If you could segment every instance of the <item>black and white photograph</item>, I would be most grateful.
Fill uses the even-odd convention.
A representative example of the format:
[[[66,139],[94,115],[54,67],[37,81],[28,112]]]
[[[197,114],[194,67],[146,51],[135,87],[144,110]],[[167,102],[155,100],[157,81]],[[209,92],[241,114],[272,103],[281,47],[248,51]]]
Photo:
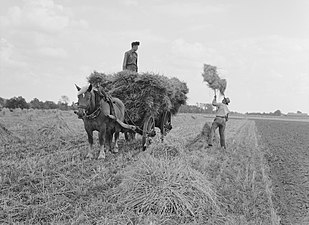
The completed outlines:
[[[101,225],[309,225],[309,1],[304,0],[63,0],[0,0],[0,224]]]

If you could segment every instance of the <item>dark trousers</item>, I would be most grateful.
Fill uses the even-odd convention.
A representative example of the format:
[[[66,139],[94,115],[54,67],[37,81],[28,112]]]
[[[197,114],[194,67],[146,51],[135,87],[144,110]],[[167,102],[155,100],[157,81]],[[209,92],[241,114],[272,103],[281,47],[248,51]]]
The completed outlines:
[[[208,143],[209,145],[213,145],[213,140],[215,131],[219,126],[220,142],[221,147],[227,148],[226,147],[225,144],[225,132],[226,122],[225,118],[217,117],[216,117],[213,122],[212,125],[209,137],[209,141]]]

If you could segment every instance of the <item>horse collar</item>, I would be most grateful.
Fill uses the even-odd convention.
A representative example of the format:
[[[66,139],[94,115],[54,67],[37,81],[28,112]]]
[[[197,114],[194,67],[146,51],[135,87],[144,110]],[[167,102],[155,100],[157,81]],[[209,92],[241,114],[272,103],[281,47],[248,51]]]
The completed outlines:
[[[100,107],[98,107],[94,112],[88,115],[85,115],[85,119],[86,118],[90,120],[94,119],[98,117],[100,115],[101,111]]]

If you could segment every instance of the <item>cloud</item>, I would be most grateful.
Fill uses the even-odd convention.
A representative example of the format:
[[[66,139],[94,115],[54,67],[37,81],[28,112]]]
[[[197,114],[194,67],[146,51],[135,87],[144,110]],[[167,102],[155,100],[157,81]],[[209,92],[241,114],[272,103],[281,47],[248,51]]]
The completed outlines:
[[[309,102],[309,71],[306,73],[300,73],[298,76],[299,86],[297,88],[300,95],[298,96],[301,98],[303,98],[304,96],[305,102]]]
[[[299,73],[309,71],[305,66],[309,60],[309,39],[299,39],[276,36],[269,36],[232,40],[217,41],[204,43],[202,42],[190,42],[182,38],[176,39],[171,42],[171,46],[170,53],[168,57],[172,59],[181,66],[195,66],[200,65],[200,68],[204,62],[217,66],[220,73],[227,74],[231,72],[240,74],[236,76],[248,80],[258,80],[260,76],[266,78],[269,76],[279,79],[285,77],[294,72],[293,69]]]
[[[18,55],[16,53],[16,47],[4,38],[1,38],[0,43],[0,61],[1,67],[10,67],[14,68],[19,67],[23,67],[27,66],[27,63],[24,62],[17,59],[18,57]]]
[[[269,73],[274,69],[281,74],[287,74],[293,68],[297,70],[304,67],[309,60],[309,39],[292,38],[271,35],[269,36],[265,36],[250,38],[243,38],[235,40],[227,40],[202,43],[207,53],[205,59],[211,64],[230,70],[241,72],[245,78],[253,76],[253,74],[261,73],[261,75]]]
[[[307,100],[309,99],[308,79],[309,43],[309,39],[293,38],[272,35],[252,38],[244,38],[236,40],[230,40],[206,42],[198,41],[191,42],[182,38],[176,39],[171,42],[169,51],[165,59],[166,63],[165,67],[172,67],[168,70],[178,72],[188,83],[190,87],[195,87],[190,91],[190,95],[189,103],[195,103],[192,101],[205,101],[200,96],[202,90],[208,91],[201,85],[201,75],[203,63],[207,63],[217,66],[220,76],[227,79],[228,83],[227,94],[236,100],[233,104],[238,111],[255,110],[246,106],[242,105],[242,101],[250,101],[251,98],[256,101],[265,100],[256,108],[261,107],[271,109],[272,98],[285,99],[289,99],[291,95],[300,96]],[[285,108],[286,101],[277,100],[276,107]]]
[[[56,3],[52,0],[24,0],[22,6],[14,6],[8,9],[7,15],[1,17],[1,25],[7,29],[11,29],[15,28],[21,30],[19,29],[30,30],[36,30],[42,32],[56,33],[62,31],[67,28],[71,26],[79,26],[83,28],[87,27],[86,21],[82,20],[74,20],[72,17],[72,13],[61,5]]]
[[[64,49],[60,48],[47,47],[43,47],[39,49],[38,48],[38,53],[43,56],[51,57],[56,58],[60,58],[62,59],[67,58],[68,54]]]
[[[137,0],[119,0],[121,4],[122,2],[124,5],[131,6],[137,6],[139,4]]]
[[[113,32],[111,32],[109,33],[115,37],[116,37],[120,35],[128,40],[133,40],[131,41],[137,40],[141,41],[141,44],[146,43],[157,43],[155,44],[162,43],[166,43],[167,41],[167,39],[161,35],[159,34],[153,33],[151,29],[130,29],[132,30],[119,31]]]
[[[183,2],[176,1],[172,2],[168,2],[164,1],[164,4],[162,4],[155,6],[155,10],[156,8],[159,13],[167,14],[176,17],[192,17],[203,16],[212,13],[225,13],[228,9],[227,5],[222,5],[218,4],[214,5],[206,4],[203,2],[195,2],[191,1]]]
[[[195,24],[185,28],[185,32],[195,33],[200,32],[204,32],[206,30],[212,29],[216,29],[213,24],[209,23],[205,23],[207,24]]]
[[[177,39],[173,41],[172,42],[171,48],[173,53],[179,56],[191,59],[194,59],[203,57],[205,54],[205,48],[202,44],[197,42],[193,43],[186,42],[184,39]]]
[[[74,48],[80,48],[81,42],[84,42],[88,26],[88,22],[80,18],[76,18],[71,8],[67,8],[55,1],[51,0],[26,0],[19,2],[19,5],[8,7],[5,13],[1,16],[0,29],[3,40],[8,40],[10,44],[1,43],[1,65],[6,67],[15,65],[18,66],[23,66],[28,65],[29,68],[33,68],[33,63],[45,63],[43,64],[53,63],[52,60],[63,59],[68,57]],[[79,46],[77,47],[73,46],[77,40],[80,40],[80,34],[84,32],[83,41],[79,41]],[[51,60],[42,61],[41,58],[44,59],[48,58]]]
[[[173,60],[174,64],[179,67],[185,68],[188,70],[197,69],[197,67],[200,71],[204,63],[206,63],[218,66],[220,68],[221,65],[224,65],[225,60],[224,54],[220,54],[220,51],[216,47],[209,44],[198,42],[189,42],[184,39],[180,38],[173,41],[172,40],[170,54],[168,57]]]

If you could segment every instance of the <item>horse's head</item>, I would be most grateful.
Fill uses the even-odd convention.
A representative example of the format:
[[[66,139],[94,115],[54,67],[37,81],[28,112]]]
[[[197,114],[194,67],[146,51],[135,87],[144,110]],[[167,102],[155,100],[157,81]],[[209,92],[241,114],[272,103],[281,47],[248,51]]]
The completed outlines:
[[[78,99],[77,106],[78,104],[78,111],[74,111],[74,113],[78,115],[78,118],[83,118],[83,117],[87,111],[89,111],[93,103],[91,98],[93,93],[91,92],[92,90],[92,85],[90,84],[91,85],[87,86],[81,88],[76,85],[75,85],[78,91],[77,95]]]

